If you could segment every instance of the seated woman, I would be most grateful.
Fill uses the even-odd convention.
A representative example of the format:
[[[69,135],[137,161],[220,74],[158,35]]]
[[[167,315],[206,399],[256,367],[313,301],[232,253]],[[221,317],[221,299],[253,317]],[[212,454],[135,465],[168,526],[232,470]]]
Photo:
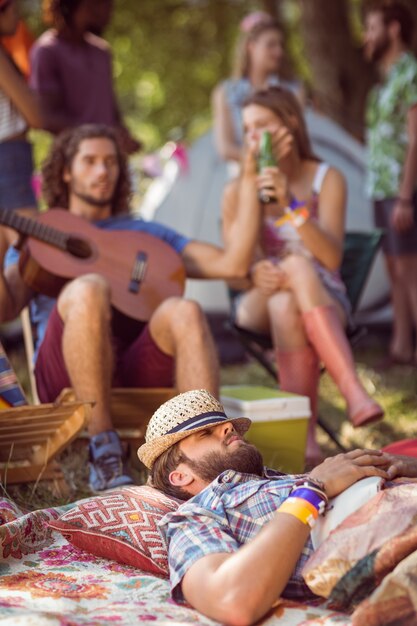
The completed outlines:
[[[243,118],[246,141],[251,150],[257,150],[262,130],[271,131],[274,155],[280,166],[264,168],[257,178],[258,189],[269,190],[277,201],[264,204],[264,219],[259,238],[259,254],[252,267],[245,291],[237,297],[235,322],[241,327],[258,332],[272,334],[281,389],[310,397],[312,412],[306,450],[307,464],[316,461],[322,456],[314,435],[317,416],[317,396],[321,361],[347,401],[347,412],[354,426],[358,427],[381,418],[383,409],[368,396],[357,375],[351,350],[344,331],[350,312],[350,305],[339,272],[343,248],[346,192],[345,180],[340,172],[320,161],[313,153],[300,107],[294,95],[281,87],[271,87],[251,94],[244,103]],[[223,233],[226,243],[231,234],[231,228],[239,209],[237,202],[240,181],[236,179],[226,187],[223,202]]]

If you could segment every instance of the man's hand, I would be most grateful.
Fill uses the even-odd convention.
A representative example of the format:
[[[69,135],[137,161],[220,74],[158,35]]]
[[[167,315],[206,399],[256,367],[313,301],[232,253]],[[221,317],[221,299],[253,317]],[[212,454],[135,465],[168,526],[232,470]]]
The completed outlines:
[[[417,458],[408,456],[396,455],[383,452],[383,456],[386,460],[387,464],[387,474],[389,479],[397,477],[402,477],[417,478]]]
[[[286,273],[279,267],[281,266],[275,264],[270,260],[265,259],[257,262],[252,268],[251,272],[251,276],[254,286],[258,288],[265,296],[270,296],[282,287],[286,281]]]
[[[393,211],[391,217],[391,223],[394,229],[401,233],[406,231],[412,228],[414,224],[414,210],[412,201],[398,200],[394,203]]]
[[[390,478],[388,470],[390,462],[389,457],[380,451],[364,449],[357,449],[347,453],[334,456],[327,459],[310,472],[310,476],[324,483],[326,493],[329,498],[334,497],[362,478],[373,476],[378,476],[386,479]]]

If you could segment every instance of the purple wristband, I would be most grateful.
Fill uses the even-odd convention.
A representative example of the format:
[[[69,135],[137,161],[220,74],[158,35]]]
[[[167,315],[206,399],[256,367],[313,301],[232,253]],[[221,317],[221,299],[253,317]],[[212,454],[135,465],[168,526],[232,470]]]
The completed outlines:
[[[299,201],[294,197],[293,197],[289,205],[290,210],[293,211],[303,206],[305,206],[305,202]]]
[[[291,497],[296,497],[301,498],[307,501],[314,506],[317,510],[319,514],[323,513],[326,506],[326,502],[317,492],[307,488],[298,488],[291,492]]]

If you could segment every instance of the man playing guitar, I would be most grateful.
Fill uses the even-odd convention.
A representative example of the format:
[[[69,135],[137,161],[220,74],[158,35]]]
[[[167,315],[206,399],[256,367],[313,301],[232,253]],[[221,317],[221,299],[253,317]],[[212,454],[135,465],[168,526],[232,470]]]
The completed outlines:
[[[65,283],[56,299],[35,293],[22,278],[17,251],[11,247],[5,257],[4,270],[0,275],[0,322],[14,319],[31,300],[32,320],[37,326],[38,341],[35,371],[39,397],[42,402],[52,402],[64,387],[72,386],[79,400],[95,401],[89,426],[90,442],[90,485],[93,490],[104,490],[133,482],[124,463],[121,443],[113,428],[109,405],[111,386],[140,387],[170,386],[174,383],[179,392],[202,387],[216,395],[218,391],[218,365],[215,347],[205,317],[198,304],[179,296],[169,297],[158,304],[146,322],[131,319],[112,308],[110,284],[105,275],[98,273],[85,273]],[[100,125],[84,125],[66,132],[57,138],[43,167],[44,197],[49,208],[59,207],[102,228],[113,231],[115,245],[121,230],[146,232],[169,244],[181,256],[188,278],[237,278],[246,276],[251,262],[260,222],[260,213],[255,184],[256,168],[254,154],[249,150],[242,168],[242,195],[235,235],[225,250],[207,243],[191,240],[159,224],[132,218],[127,214],[130,190],[125,157],[121,152],[114,133],[109,127]]]

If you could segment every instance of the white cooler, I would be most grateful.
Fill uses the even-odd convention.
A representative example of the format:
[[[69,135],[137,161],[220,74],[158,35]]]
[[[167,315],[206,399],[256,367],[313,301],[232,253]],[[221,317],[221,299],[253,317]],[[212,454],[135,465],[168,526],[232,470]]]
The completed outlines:
[[[308,421],[311,415],[309,398],[261,386],[246,386],[222,386],[220,398],[226,413],[230,417],[248,417],[252,420],[252,424],[246,436],[247,440],[256,445],[262,454],[266,466],[290,473],[300,473],[304,471],[305,455]]]

